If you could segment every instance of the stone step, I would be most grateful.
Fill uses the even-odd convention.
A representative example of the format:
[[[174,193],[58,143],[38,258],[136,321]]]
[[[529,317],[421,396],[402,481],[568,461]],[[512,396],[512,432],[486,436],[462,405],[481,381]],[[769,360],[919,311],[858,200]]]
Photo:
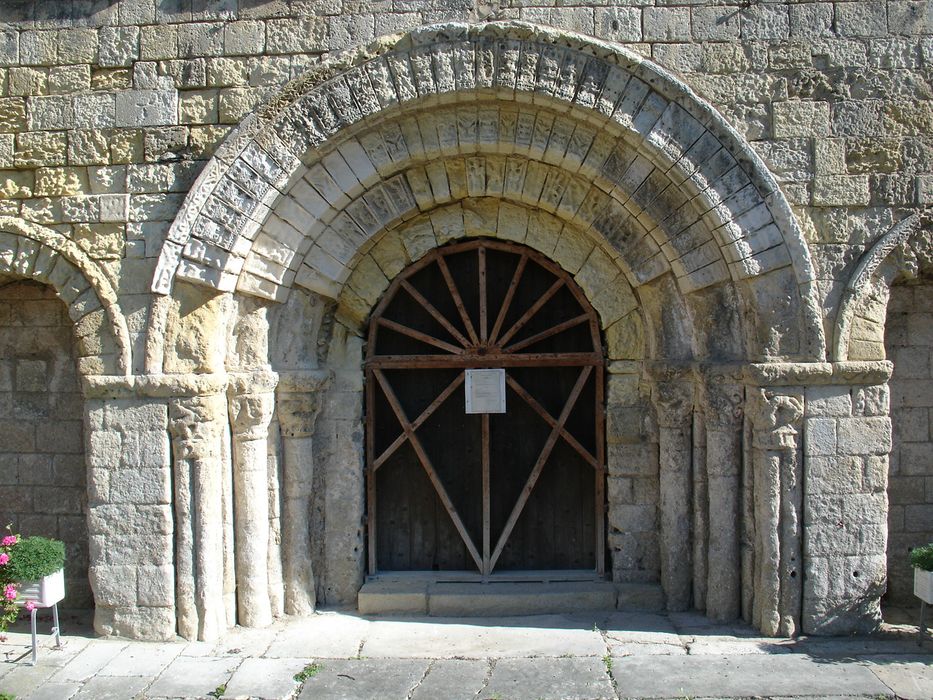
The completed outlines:
[[[616,584],[606,581],[466,581],[438,580],[428,577],[378,577],[367,581],[358,593],[358,610],[364,614],[424,614],[441,617],[462,617],[564,613],[600,610],[659,610],[664,606],[660,586],[640,584]]]

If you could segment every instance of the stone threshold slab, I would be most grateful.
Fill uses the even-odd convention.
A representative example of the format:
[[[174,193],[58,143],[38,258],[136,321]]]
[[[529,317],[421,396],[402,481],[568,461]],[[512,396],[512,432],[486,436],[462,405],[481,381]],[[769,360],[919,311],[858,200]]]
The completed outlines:
[[[421,575],[376,577],[366,582],[358,593],[358,611],[364,614],[417,614],[442,617],[468,617],[581,612],[599,610],[658,610],[664,605],[660,587],[640,584],[618,584],[606,581],[571,580],[567,581],[541,580],[537,581],[509,580],[484,581],[441,580],[429,575]]]

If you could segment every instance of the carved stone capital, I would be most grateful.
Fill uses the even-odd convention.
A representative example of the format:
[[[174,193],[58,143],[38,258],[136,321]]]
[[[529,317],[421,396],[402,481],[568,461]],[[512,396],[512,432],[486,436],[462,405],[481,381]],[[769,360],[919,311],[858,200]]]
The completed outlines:
[[[681,428],[691,419],[694,405],[694,386],[691,382],[683,381],[656,381],[652,387],[652,397],[656,410],[659,425],[664,428]]]
[[[760,388],[749,388],[746,405],[749,418],[753,424],[755,447],[766,449],[796,448],[796,440],[800,430],[801,420],[804,412],[802,395],[782,393]]]
[[[276,403],[277,415],[283,438],[297,438],[310,437],[313,433],[316,420],[321,404],[321,395],[317,393],[293,394],[278,395]]]
[[[216,454],[216,446],[221,437],[225,406],[222,395],[215,395],[174,399],[169,402],[169,431],[172,439],[175,459],[196,459]]]
[[[276,390],[276,408],[278,421],[284,438],[300,438],[309,437],[313,434],[315,422],[320,409],[324,392],[331,383],[332,375],[329,371],[314,371],[280,373],[280,380]]]
[[[735,430],[742,424],[744,413],[744,386],[738,383],[729,382],[730,377],[724,375],[706,374],[700,385],[699,400],[704,412],[704,416],[707,426],[715,429],[726,430]]]
[[[240,440],[252,440],[265,439],[268,434],[268,426],[272,416],[274,407],[274,394],[270,392],[234,395],[229,396],[229,407],[233,436]]]

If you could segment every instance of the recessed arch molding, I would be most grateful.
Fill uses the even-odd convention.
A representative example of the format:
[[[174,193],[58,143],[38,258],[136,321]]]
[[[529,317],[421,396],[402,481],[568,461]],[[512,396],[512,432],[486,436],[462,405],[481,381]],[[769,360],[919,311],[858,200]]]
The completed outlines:
[[[0,272],[48,284],[68,306],[69,315],[75,325],[79,354],[78,369],[83,376],[113,374],[128,376],[132,370],[131,347],[127,322],[118,302],[117,292],[102,268],[73,241],[60,233],[44,226],[17,218],[2,216],[0,220]]]
[[[889,229],[863,254],[845,287],[835,321],[832,352],[834,361],[884,359],[884,326],[890,286],[900,277],[916,277],[924,267],[929,268],[933,262],[933,240],[929,234],[933,218],[933,208],[927,207],[904,218]]]
[[[220,147],[191,190],[169,232],[153,280],[152,291],[168,295],[176,277],[215,288],[280,300],[296,282],[334,299],[352,270],[352,258],[373,234],[369,223],[384,227],[383,217],[408,216],[420,211],[419,191],[430,191],[433,198],[456,195],[435,190],[430,171],[438,157],[464,156],[468,191],[472,157],[486,156],[483,176],[489,180],[489,158],[496,154],[526,159],[534,180],[542,177],[540,193],[524,185],[521,197],[583,216],[607,238],[621,237],[617,249],[624,255],[638,249],[638,262],[672,267],[684,293],[725,280],[748,283],[750,303],[759,304],[768,295],[754,292],[755,280],[780,270],[792,280],[806,336],[795,356],[821,360],[825,347],[813,292],[814,273],[810,255],[788,203],[760,158],[711,106],[665,70],[619,47],[575,34],[517,22],[479,24],[443,24],[381,39],[367,47],[343,53],[299,78],[242,123]],[[308,214],[303,229],[269,246],[268,221],[296,204]],[[419,209],[396,212],[391,205],[407,201]],[[431,120],[440,111],[450,118]]]

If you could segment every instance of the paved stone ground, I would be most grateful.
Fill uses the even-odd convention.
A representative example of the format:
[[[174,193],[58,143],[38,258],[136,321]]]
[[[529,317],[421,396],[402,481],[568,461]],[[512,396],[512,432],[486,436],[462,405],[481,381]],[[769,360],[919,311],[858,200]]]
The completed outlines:
[[[763,638],[744,625],[715,625],[696,613],[662,615],[615,612],[486,619],[396,618],[361,617],[349,612],[323,612],[312,617],[281,622],[263,630],[235,630],[220,644],[178,642],[157,644],[93,638],[84,620],[64,619],[65,647],[55,651],[46,636],[37,667],[27,665],[29,636],[20,626],[0,647],[0,691],[22,698],[57,700],[124,700],[132,698],[242,698],[322,700],[617,700],[621,698],[902,698],[912,700],[933,698],[933,641],[918,647],[914,611],[889,611],[890,624],[873,637],[776,639]],[[294,677],[305,670],[303,683]]]

